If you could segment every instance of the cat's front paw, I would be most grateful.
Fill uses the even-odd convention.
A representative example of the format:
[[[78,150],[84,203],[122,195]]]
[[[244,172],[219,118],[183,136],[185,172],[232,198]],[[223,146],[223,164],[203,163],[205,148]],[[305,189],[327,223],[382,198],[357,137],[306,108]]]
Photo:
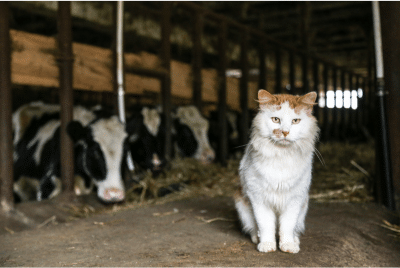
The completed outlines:
[[[298,240],[293,243],[280,243],[280,250],[284,252],[291,253],[297,253],[301,250],[300,249],[299,243],[295,243],[300,240],[296,239]]]
[[[272,252],[276,251],[276,242],[262,242],[260,243],[259,243],[257,247],[258,251],[268,253],[268,252]]]

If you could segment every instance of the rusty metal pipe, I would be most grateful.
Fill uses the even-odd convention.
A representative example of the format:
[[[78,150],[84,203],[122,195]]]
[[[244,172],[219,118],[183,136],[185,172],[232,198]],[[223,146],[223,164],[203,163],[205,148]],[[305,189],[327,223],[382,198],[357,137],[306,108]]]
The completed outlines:
[[[14,207],[13,188],[13,153],[12,130],[12,114],[11,71],[11,52],[10,45],[9,22],[9,8],[7,2],[0,2],[0,97],[0,160],[0,199],[2,209],[4,212],[8,212],[12,211]]]

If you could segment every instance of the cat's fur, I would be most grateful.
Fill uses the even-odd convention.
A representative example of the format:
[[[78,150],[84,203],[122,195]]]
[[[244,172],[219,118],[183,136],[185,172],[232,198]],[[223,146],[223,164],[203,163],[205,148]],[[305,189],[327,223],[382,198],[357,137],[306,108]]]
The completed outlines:
[[[279,225],[279,247],[283,252],[296,253],[300,250],[299,236],[305,229],[305,218],[308,207],[308,194],[311,181],[313,154],[319,131],[316,118],[312,116],[312,110],[317,94],[312,92],[302,96],[296,96],[283,94],[273,95],[264,90],[259,90],[258,94],[260,109],[253,122],[250,142],[247,146],[239,168],[241,187],[235,197],[236,208],[244,231],[250,234],[252,241],[257,244],[257,249],[261,252],[271,252],[276,250],[276,225]]]

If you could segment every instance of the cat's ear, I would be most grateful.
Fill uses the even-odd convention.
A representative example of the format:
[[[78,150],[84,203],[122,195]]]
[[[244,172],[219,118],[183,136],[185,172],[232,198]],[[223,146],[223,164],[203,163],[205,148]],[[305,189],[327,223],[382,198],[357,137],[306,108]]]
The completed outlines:
[[[298,101],[301,103],[308,105],[316,105],[317,103],[315,102],[317,97],[317,93],[315,92],[311,92],[309,93],[308,93],[303,96],[299,97]]]
[[[268,91],[261,89],[258,92],[258,98],[260,105],[262,104],[266,104],[276,99],[277,98],[268,92]]]

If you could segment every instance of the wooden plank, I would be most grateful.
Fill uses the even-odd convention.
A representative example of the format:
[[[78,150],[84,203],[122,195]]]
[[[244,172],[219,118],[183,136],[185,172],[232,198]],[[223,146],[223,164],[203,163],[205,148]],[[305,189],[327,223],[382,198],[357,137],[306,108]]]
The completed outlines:
[[[12,48],[12,84],[46,87],[58,87],[58,68],[55,56],[57,49],[55,38],[13,30],[11,30]],[[112,92],[113,87],[112,70],[112,50],[79,43],[73,43],[73,54],[75,59],[73,67],[73,88],[83,90]],[[137,54],[131,53],[125,53],[126,77],[126,94],[133,94],[142,95],[148,92],[160,93],[160,78],[166,74],[166,70],[161,67],[160,57],[150,53],[142,52]],[[188,99],[192,99],[191,65],[177,61],[171,60],[171,93],[173,97]],[[217,69],[203,68],[201,75],[203,80],[202,99],[204,103],[208,102],[217,103],[218,95],[218,78]],[[227,105],[234,110],[240,110],[239,97],[239,79],[234,77],[227,77]],[[248,84],[250,96],[257,96],[258,85],[257,81],[250,81]],[[257,104],[253,98],[249,98],[249,108],[256,108]]]

